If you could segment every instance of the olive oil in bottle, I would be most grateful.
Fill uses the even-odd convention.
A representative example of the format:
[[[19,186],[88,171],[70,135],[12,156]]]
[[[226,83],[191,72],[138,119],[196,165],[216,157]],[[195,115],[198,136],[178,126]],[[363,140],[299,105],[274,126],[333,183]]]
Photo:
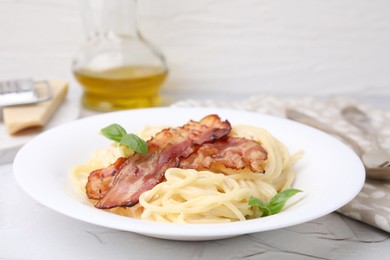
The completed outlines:
[[[117,0],[113,1],[103,0],[95,0],[91,1],[80,1],[84,5],[81,9],[86,35],[85,41],[80,47],[73,60],[72,67],[73,73],[83,89],[83,105],[88,108],[103,111],[108,111],[157,106],[160,104],[160,97],[159,90],[167,75],[168,70],[165,58],[159,49],[144,38],[137,27],[136,16],[136,0]]]
[[[123,66],[99,71],[86,69],[81,69],[74,71],[75,76],[84,89],[83,104],[85,107],[102,111],[109,111],[133,108],[151,107],[160,105],[160,97],[159,90],[167,75],[167,71],[161,67],[145,66]]]

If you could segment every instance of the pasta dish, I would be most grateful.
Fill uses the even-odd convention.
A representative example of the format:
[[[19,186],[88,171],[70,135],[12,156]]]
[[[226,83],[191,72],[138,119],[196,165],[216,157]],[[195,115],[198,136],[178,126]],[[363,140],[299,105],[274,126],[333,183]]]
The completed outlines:
[[[251,196],[267,203],[279,193],[291,187],[295,177],[293,166],[302,153],[291,155],[285,145],[275,138],[265,129],[247,125],[232,125],[227,121],[223,121],[216,115],[209,115],[197,122],[191,121],[181,127],[146,127],[136,135],[146,141],[149,148],[144,155],[116,141],[106,149],[96,151],[87,163],[74,167],[71,174],[72,180],[79,193],[98,208],[129,217],[153,221],[177,223],[213,223],[239,221],[261,217],[265,211],[248,203]]]

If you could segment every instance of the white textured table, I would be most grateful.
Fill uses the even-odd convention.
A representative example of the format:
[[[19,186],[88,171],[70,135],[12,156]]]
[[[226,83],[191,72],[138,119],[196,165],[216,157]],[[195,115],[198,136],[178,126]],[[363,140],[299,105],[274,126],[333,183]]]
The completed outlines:
[[[353,95],[363,101],[390,111],[390,53],[388,49],[390,38],[389,1],[305,1],[247,1],[243,2],[208,0],[181,2],[172,0],[160,1],[140,1],[140,25],[146,36],[162,48],[168,59],[171,75],[163,90],[171,102],[192,97],[201,99],[213,97],[223,99],[244,98],[251,94],[268,93],[274,94]],[[311,222],[287,228],[228,239],[206,242],[182,242],[162,240],[91,225],[66,217],[40,205],[26,195],[17,185],[13,176],[11,164],[2,164],[0,170],[0,259],[248,259],[269,258],[308,259],[312,258],[331,259],[380,259],[390,254],[390,235],[385,232],[335,213],[330,214]],[[72,88],[78,88],[69,70],[72,57],[83,37],[76,1],[47,0],[15,1],[0,1],[0,79],[21,77],[48,78],[61,78],[69,80]],[[89,112],[83,111],[82,116],[88,116]]]
[[[222,240],[199,242],[181,242],[156,239],[128,232],[119,231],[100,227],[75,220],[55,212],[36,203],[17,187],[10,165],[2,165],[0,169],[1,180],[0,185],[0,259],[151,259],[155,258],[162,259],[257,259],[261,257],[300,259],[320,258],[325,259],[379,259],[389,254],[390,243],[389,234],[334,213],[330,214],[311,222],[287,228]]]

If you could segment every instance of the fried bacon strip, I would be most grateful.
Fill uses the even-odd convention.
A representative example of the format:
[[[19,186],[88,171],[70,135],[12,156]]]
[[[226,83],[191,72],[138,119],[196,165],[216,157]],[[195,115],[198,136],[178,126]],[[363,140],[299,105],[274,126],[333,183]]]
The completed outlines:
[[[112,181],[116,175],[119,171],[126,160],[126,158],[120,157],[114,163],[109,166],[105,168],[99,169],[91,172],[88,177],[88,181],[86,187],[86,192],[89,199],[93,199],[98,200],[104,197],[104,196],[108,191],[111,187]]]
[[[144,155],[136,153],[125,160],[120,166],[119,172],[115,174],[114,178],[109,186],[108,190],[100,200],[95,205],[96,208],[107,209],[119,206],[132,206],[138,203],[139,195],[148,190],[149,190],[162,181],[165,172],[168,168],[177,167],[181,158],[185,158],[191,155],[199,145],[208,142],[212,142],[227,135],[231,129],[229,121],[223,121],[216,115],[208,115],[198,122],[191,121],[181,127],[175,128],[167,128],[156,134],[157,135],[148,141],[148,153]],[[104,177],[110,174],[101,173]],[[91,188],[94,185],[89,184]],[[89,189],[93,191],[96,189]]]
[[[218,140],[213,143],[207,143],[202,145],[192,154],[187,158],[181,159],[179,166],[179,168],[201,170],[208,170],[220,172],[221,167],[238,170],[248,168],[253,172],[264,172],[267,157],[267,153],[263,147],[256,141],[238,137],[226,137]]]
[[[216,172],[224,172],[224,168],[239,170],[242,169],[247,168],[253,172],[262,173],[264,172],[267,158],[267,153],[261,145],[255,141],[243,138],[227,136],[223,138],[219,139],[212,143],[205,143],[201,145],[187,158],[181,158],[178,167],[183,169],[210,170]],[[87,190],[87,194],[90,199],[101,199],[110,188],[115,175],[119,171],[121,164],[126,160],[123,158],[119,158],[115,163],[105,168],[94,171],[91,173],[88,179]]]

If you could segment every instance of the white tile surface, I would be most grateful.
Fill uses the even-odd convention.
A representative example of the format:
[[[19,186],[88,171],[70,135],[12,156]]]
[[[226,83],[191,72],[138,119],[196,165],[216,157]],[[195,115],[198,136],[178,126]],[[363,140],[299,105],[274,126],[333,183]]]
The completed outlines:
[[[167,57],[171,73],[163,90],[177,93],[190,91],[217,93],[221,91],[232,94],[274,93],[281,94],[310,94],[323,95],[339,93],[380,94],[390,95],[390,34],[390,3],[384,0],[372,1],[359,0],[323,1],[318,0],[278,1],[265,0],[261,1],[220,1],[216,0],[184,1],[172,0],[160,1],[144,0],[139,2],[139,26],[144,35],[162,49]],[[78,1],[43,0],[17,1],[0,1],[0,77],[5,78],[21,76],[31,76],[44,78],[50,76],[71,77],[70,64],[73,56],[84,37],[78,7]]]

